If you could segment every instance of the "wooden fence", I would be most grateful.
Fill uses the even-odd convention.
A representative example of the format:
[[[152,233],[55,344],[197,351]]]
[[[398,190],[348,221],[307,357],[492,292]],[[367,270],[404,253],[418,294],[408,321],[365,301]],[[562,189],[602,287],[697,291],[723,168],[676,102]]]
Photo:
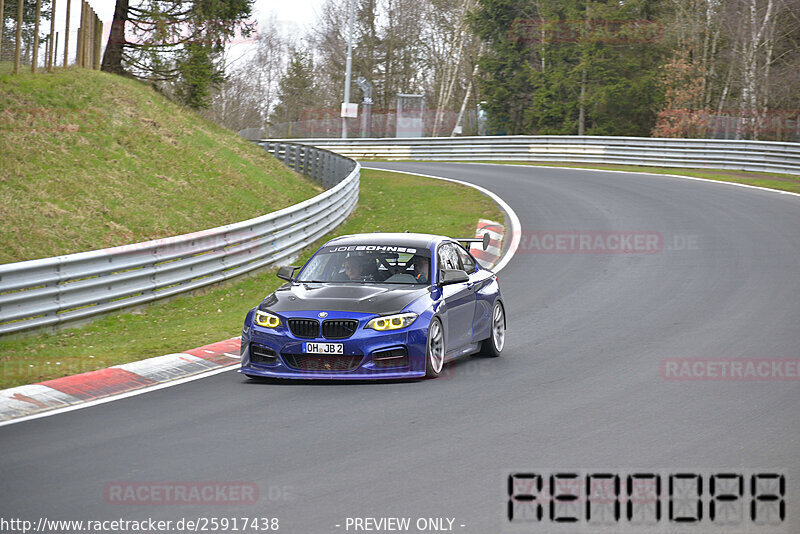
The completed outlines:
[[[13,73],[18,74],[22,65],[29,66],[33,74],[40,70],[51,72],[55,67],[73,65],[86,68],[100,69],[103,29],[103,24],[90,4],[85,0],[50,0],[48,10],[43,11],[42,0],[17,0],[15,9],[6,9],[6,0],[0,0],[0,29],[15,28],[11,39],[0,30],[0,61],[13,61]]]

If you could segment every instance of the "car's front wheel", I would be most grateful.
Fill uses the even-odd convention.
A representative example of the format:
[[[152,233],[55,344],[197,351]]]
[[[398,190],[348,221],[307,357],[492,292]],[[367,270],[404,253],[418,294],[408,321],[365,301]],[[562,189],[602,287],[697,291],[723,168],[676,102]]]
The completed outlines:
[[[428,329],[428,334],[426,356],[426,378],[434,378],[439,376],[443,367],[445,351],[445,346],[443,330],[440,320],[437,318],[433,318]]]
[[[501,302],[497,301],[494,305],[492,313],[491,330],[490,337],[482,342],[481,351],[482,355],[490,357],[499,357],[502,351],[505,343],[505,333],[506,327],[504,309]]]

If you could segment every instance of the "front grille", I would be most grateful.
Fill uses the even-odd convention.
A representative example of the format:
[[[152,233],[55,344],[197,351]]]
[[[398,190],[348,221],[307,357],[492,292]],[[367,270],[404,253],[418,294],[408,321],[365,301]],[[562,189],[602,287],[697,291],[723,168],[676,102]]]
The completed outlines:
[[[311,339],[319,337],[319,322],[315,319],[289,319],[288,322],[289,327],[293,335],[300,338],[306,338]]]
[[[273,363],[277,360],[277,355],[275,351],[265,346],[254,344],[250,344],[250,361],[256,363]]]
[[[328,339],[344,339],[353,335],[358,327],[358,321],[354,320],[327,320],[322,323],[322,336]]]
[[[389,367],[407,367],[409,362],[407,352],[405,348],[396,348],[387,350],[377,351],[372,354],[372,359],[376,367],[388,368]]]
[[[362,361],[362,355],[327,355],[305,354],[283,354],[282,357],[287,366],[294,369],[304,371],[317,371],[321,372],[344,371],[350,371],[356,369]]]

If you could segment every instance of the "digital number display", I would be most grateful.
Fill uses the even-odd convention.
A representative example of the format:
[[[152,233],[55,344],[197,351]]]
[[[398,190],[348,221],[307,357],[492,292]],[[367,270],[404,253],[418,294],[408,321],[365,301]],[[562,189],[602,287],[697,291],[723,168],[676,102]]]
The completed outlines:
[[[507,521],[514,523],[535,523],[601,525],[610,526],[623,524],[654,527],[660,525],[684,526],[705,525],[724,525],[730,527],[743,525],[773,527],[784,523],[786,516],[786,476],[776,472],[694,472],[690,471],[617,473],[612,471],[521,471],[510,473],[507,479]]]

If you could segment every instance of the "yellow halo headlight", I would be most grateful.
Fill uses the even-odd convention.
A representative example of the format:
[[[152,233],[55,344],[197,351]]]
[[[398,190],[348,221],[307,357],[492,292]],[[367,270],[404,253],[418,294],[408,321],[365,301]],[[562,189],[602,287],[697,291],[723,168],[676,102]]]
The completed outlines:
[[[414,313],[405,313],[388,316],[378,317],[374,318],[368,322],[365,328],[370,328],[378,331],[397,330],[411,325],[416,319],[418,315]]]
[[[277,328],[281,323],[280,318],[274,315],[264,311],[260,310],[256,310],[254,321],[256,325],[267,328]]]

